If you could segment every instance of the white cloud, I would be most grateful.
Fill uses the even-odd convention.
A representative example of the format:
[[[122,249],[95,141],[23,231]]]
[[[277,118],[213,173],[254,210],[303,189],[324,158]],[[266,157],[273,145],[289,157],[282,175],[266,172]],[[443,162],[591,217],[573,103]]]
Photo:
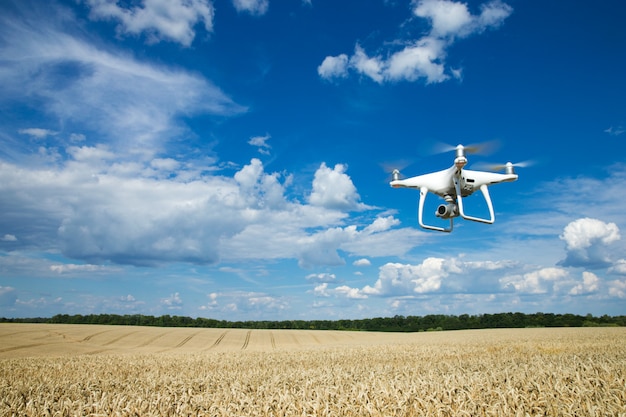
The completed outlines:
[[[513,275],[504,277],[499,281],[504,289],[511,288],[520,293],[537,294],[541,294],[549,292],[559,280],[563,280],[569,277],[569,274],[567,270],[560,268],[548,267],[520,275]]]
[[[263,15],[268,12],[269,4],[269,0],[232,0],[233,4],[235,8],[238,12],[245,12],[255,16],[259,16]]]
[[[59,274],[69,273],[76,272],[91,272],[106,271],[111,269],[100,265],[86,264],[56,264],[50,266],[50,270]]]
[[[626,275],[626,259],[618,259],[608,270],[609,274],[610,273],[622,275]]]
[[[313,293],[316,296],[326,297],[330,297],[331,295],[329,291],[328,290],[328,283],[321,283],[314,288]]]
[[[267,142],[271,137],[269,134],[262,136],[257,136],[251,137],[247,143],[258,148],[258,152],[265,155],[269,155],[271,147]]]
[[[502,270],[515,268],[519,266],[516,262],[508,261],[463,261],[462,257],[456,258],[445,258],[428,257],[418,264],[387,263],[379,268],[379,277],[373,285],[367,285],[361,288],[353,288],[346,285],[335,288],[328,288],[327,282],[320,290],[327,296],[333,295],[351,298],[365,298],[370,296],[387,297],[400,297],[409,298],[416,297],[422,294],[465,294],[469,292],[473,294],[494,292],[498,287],[498,280],[502,274]]]
[[[569,292],[570,295],[579,295],[592,293],[597,291],[599,287],[600,279],[594,274],[590,272],[585,271],[582,273],[583,281],[572,288]]]
[[[353,265],[356,266],[362,267],[363,266],[371,266],[371,261],[365,258],[361,258],[353,262]]]
[[[317,70],[320,77],[327,79],[338,78],[342,78],[347,77],[348,73],[348,56],[345,54],[341,54],[335,57],[331,56],[327,56],[319,66]]]
[[[166,308],[169,310],[178,310],[182,309],[183,301],[178,292],[175,292],[168,297],[164,298],[161,299],[161,304]]]
[[[216,292],[208,294],[209,302],[199,308],[200,310],[216,312],[222,313],[228,316],[235,312],[245,315],[252,314],[259,319],[264,319],[275,316],[278,312],[284,311],[289,309],[290,305],[287,299],[259,292],[239,291],[234,291],[230,292]]]
[[[621,299],[626,299],[626,280],[615,280],[608,283],[609,287],[608,294],[613,297],[617,297]]]
[[[354,288],[351,288],[347,286],[341,286],[334,289],[334,292],[340,295],[342,295],[350,299],[364,299],[368,298],[368,295],[358,289]]]
[[[383,80],[383,68],[384,64],[381,57],[369,57],[365,52],[361,46],[356,44],[354,53],[349,61],[350,67],[358,72],[367,76],[380,84]]]
[[[369,286],[364,287],[362,291],[366,294],[386,296],[391,295],[403,295],[429,293],[439,290],[441,286],[442,279],[448,276],[448,270],[446,266],[446,260],[442,258],[433,258],[432,257],[424,260],[421,264],[417,265],[394,263],[388,263],[381,267],[379,273],[379,277],[373,287]]]
[[[56,118],[60,124],[71,126],[73,131],[99,131],[113,148],[137,155],[146,155],[151,158],[170,140],[189,133],[179,116],[199,114],[230,115],[245,111],[211,82],[197,74],[141,61],[120,51],[105,49],[77,35],[75,19],[66,15],[70,12],[55,9],[43,10],[43,3],[35,3],[34,11],[24,12],[19,16],[0,16],[0,59],[3,63],[3,82],[0,86],[0,103],[7,105],[19,103],[27,97],[37,101],[42,114]],[[38,13],[47,13],[47,19],[38,19],[34,25],[32,21]],[[28,129],[23,131],[40,135],[53,133]],[[115,7],[116,3],[106,3]]]
[[[59,133],[55,132],[48,129],[36,128],[26,128],[24,129],[19,129],[18,133],[31,136],[34,138],[39,139],[43,139],[47,137],[48,136],[53,136]]]
[[[568,224],[565,228],[563,234],[559,237],[565,241],[569,250],[575,250],[586,249],[590,247],[598,241],[602,243],[607,244],[614,242],[620,239],[619,229],[615,223],[606,223],[598,219],[586,218],[582,218]]]
[[[582,218],[569,223],[559,237],[566,242],[567,255],[566,259],[561,263],[565,266],[607,266],[611,263],[606,252],[607,246],[621,239],[618,226],[614,223],[606,223],[600,220],[591,218]]]
[[[16,236],[11,234],[6,234],[1,238],[0,239],[1,241],[10,242],[16,242],[17,240]]]
[[[195,24],[202,22],[206,30],[210,33],[213,29],[214,10],[212,2],[207,0],[142,0],[141,5],[128,8],[123,7],[114,2],[107,0],[86,0],[87,4],[91,7],[90,18],[97,20],[114,20],[119,22],[118,33],[137,35],[144,33],[148,36],[148,41],[154,43],[163,40],[168,40],[180,43],[185,46],[190,46],[195,37]]]
[[[319,273],[317,274],[310,274],[306,276],[306,279],[311,282],[328,283],[336,281],[336,275],[331,273]]]
[[[447,69],[445,62],[447,50],[457,39],[480,33],[489,28],[497,28],[513,12],[511,7],[497,0],[481,5],[481,12],[477,15],[471,14],[465,3],[442,0],[421,0],[414,3],[413,13],[418,17],[427,19],[431,26],[429,33],[421,38],[413,40],[402,39],[388,43],[392,45],[406,45],[399,51],[390,50],[385,53],[372,57],[367,54],[361,45],[357,44],[353,55],[349,57],[345,54],[326,57],[318,68],[319,77],[326,79],[346,78],[350,69],[368,77],[379,84],[388,81],[415,81],[423,78],[428,83],[440,83],[452,77],[460,80],[462,72],[461,68]]]
[[[37,247],[43,250],[59,250],[67,257],[94,265],[109,262],[117,264],[150,265],[173,262],[209,264],[247,259],[296,259],[302,267],[345,264],[343,252],[356,256],[400,256],[412,247],[423,233],[411,228],[393,229],[399,222],[391,216],[375,218],[360,230],[354,225],[343,225],[349,209],[366,207],[357,202],[358,193],[341,166],[332,171],[321,165],[325,175],[314,177],[312,187],[320,203],[335,202],[338,194],[342,202],[349,202],[342,211],[332,204],[330,208],[287,200],[286,194],[290,176],[265,172],[262,162],[254,158],[231,177],[202,174],[183,179],[178,174],[186,168],[173,159],[158,158],[143,162],[120,162],[106,147],[72,147],[68,153],[72,158],[58,166],[44,169],[24,168],[5,163],[0,163],[0,193],[6,197],[0,201],[0,228],[19,236],[18,247]],[[55,266],[52,270],[61,273],[78,270],[87,266]],[[332,189],[324,189],[326,183]]]
[[[439,39],[430,37],[424,37],[412,45],[406,47],[401,51],[394,53],[389,59],[386,64],[385,74],[387,79],[393,81],[405,80],[410,81],[415,81],[421,78],[425,78],[427,83],[438,83],[446,80],[450,77],[444,73],[445,69],[443,62],[445,55],[445,42]]]
[[[108,149],[108,147],[104,145],[99,144],[95,146],[83,146],[81,147],[71,146],[66,149],[67,154],[71,156],[75,161],[96,163],[102,161],[112,160],[116,158],[116,155]]]
[[[313,205],[331,209],[344,210],[361,210],[367,207],[359,202],[360,197],[353,183],[349,176],[345,174],[346,166],[342,164],[336,164],[332,170],[323,162],[315,173],[313,184],[313,190],[309,197],[309,202]]]
[[[364,231],[366,233],[375,233],[389,230],[389,229],[400,224],[400,221],[392,216],[388,216],[384,217],[377,217],[373,223],[365,228]]]
[[[416,16],[422,17],[427,19],[432,23],[431,35],[438,38],[461,37],[465,37],[475,33],[479,33],[490,27],[498,27],[512,12],[512,8],[500,1],[493,1],[481,5],[481,13],[478,15],[472,15],[467,8],[468,4],[445,0],[421,0],[416,2],[416,6],[413,11]]]
[[[475,18],[470,14],[465,3],[461,3],[444,0],[422,0],[417,2],[413,12],[417,16],[428,19],[432,25],[431,34],[440,37],[452,36],[466,32],[471,25]]]
[[[155,158],[150,162],[150,166],[155,169],[159,171],[163,171],[172,172],[178,170],[180,167],[180,162],[174,159],[170,158]]]

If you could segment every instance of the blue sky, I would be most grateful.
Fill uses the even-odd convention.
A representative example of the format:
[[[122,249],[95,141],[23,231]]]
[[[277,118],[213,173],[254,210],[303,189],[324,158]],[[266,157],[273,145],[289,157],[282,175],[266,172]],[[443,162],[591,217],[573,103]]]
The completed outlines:
[[[455,1],[270,0],[4,1],[0,9],[0,317],[25,317],[101,313],[199,316],[231,320],[334,319],[402,315],[495,313],[509,311],[625,315],[626,311],[625,179],[626,123],[626,31],[623,2]],[[489,155],[469,155],[469,163],[535,160],[533,166],[518,169],[519,181],[490,187],[497,215],[493,226],[457,220],[452,234],[421,230],[416,221],[417,191],[390,188],[388,168],[399,167],[407,177],[450,167],[454,154],[433,152],[438,143],[465,144],[497,141],[498,145]],[[480,215],[485,208],[479,195],[467,198],[466,211]],[[427,201],[427,214],[433,213],[438,202],[434,196]]]

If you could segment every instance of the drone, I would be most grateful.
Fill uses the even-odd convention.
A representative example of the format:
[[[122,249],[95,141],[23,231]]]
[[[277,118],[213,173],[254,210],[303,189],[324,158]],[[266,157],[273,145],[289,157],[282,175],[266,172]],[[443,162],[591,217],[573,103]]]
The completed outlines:
[[[477,171],[464,169],[467,163],[466,153],[475,153],[479,150],[479,146],[464,146],[460,144],[453,148],[456,153],[453,166],[437,172],[401,179],[399,169],[394,169],[392,173],[392,180],[389,185],[394,188],[403,188],[416,189],[420,191],[420,196],[418,208],[418,220],[421,227],[425,229],[443,232],[452,232],[454,218],[459,216],[464,219],[477,222],[490,224],[494,223],[495,219],[493,204],[488,190],[488,186],[505,182],[512,182],[517,180],[518,176],[514,171],[514,167],[527,166],[526,162],[515,164],[508,162],[503,165],[492,166],[491,168],[497,170],[504,169],[504,173]],[[423,214],[426,195],[430,192],[444,199],[445,203],[438,206],[434,215],[442,219],[449,219],[449,227],[442,227],[425,224],[423,218]],[[466,214],[462,199],[469,196],[477,190],[481,191],[489,211],[489,218],[481,218]]]

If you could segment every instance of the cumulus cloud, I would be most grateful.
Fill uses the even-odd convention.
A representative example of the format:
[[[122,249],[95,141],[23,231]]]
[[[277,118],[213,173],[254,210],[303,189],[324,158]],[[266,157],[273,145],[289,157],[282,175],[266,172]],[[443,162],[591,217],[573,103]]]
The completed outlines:
[[[320,77],[326,79],[334,79],[346,77],[350,70],[365,76],[378,83],[403,80],[412,81],[423,79],[427,84],[443,82],[451,77],[460,78],[462,74],[462,69],[450,69],[446,67],[447,50],[457,39],[480,33],[487,29],[499,27],[512,12],[512,8],[498,0],[481,5],[479,14],[472,14],[465,3],[443,0],[421,0],[413,3],[413,14],[417,17],[428,20],[431,29],[428,34],[416,40],[402,39],[389,43],[393,45],[405,45],[401,50],[389,50],[374,56],[369,56],[361,45],[357,44],[351,57],[344,54],[326,57],[317,69]]]
[[[445,265],[446,260],[441,258],[427,258],[422,263],[417,265],[394,263],[388,263],[381,267],[379,273],[379,278],[376,282],[373,287],[367,286],[363,288],[363,293],[375,295],[394,295],[399,294],[404,295],[409,294],[434,292],[440,289],[442,279],[448,275],[448,271]]]
[[[599,287],[600,280],[593,272],[584,271],[582,275],[582,282],[574,286],[569,292],[570,295],[580,295],[592,293],[597,291]]]
[[[609,287],[608,294],[613,297],[617,297],[621,299],[626,299],[626,280],[615,280],[608,283]]]
[[[127,302],[131,303],[136,301],[136,299],[133,295],[129,294],[128,295],[120,297],[120,301]]]
[[[337,78],[343,78],[348,76],[348,56],[345,54],[341,54],[338,56],[327,56],[320,65],[317,70],[320,77],[328,79]]]
[[[263,15],[268,12],[269,6],[269,0],[232,0],[233,4],[235,8],[238,12],[243,12],[248,13],[254,16],[259,16]]]
[[[610,273],[622,275],[626,275],[626,259],[618,259],[610,268],[609,266],[608,272]]]
[[[610,260],[607,255],[607,247],[611,244],[621,239],[619,228],[615,223],[606,223],[600,220],[591,218],[581,218],[570,223],[564,228],[563,232],[560,236],[561,240],[565,241],[567,253],[566,259],[560,263],[564,266],[570,266],[605,267],[610,265]]]
[[[392,216],[388,216],[384,217],[380,217],[376,218],[374,222],[370,225],[366,227],[364,231],[367,233],[374,233],[388,230],[395,226],[399,225],[400,221]]]
[[[306,276],[306,279],[311,282],[315,282],[326,283],[334,282],[336,280],[336,276],[335,274],[327,273],[320,273],[316,274],[310,274]]]
[[[371,261],[365,258],[361,258],[353,262],[353,265],[356,266],[371,266]]]
[[[213,28],[214,7],[211,1],[207,0],[142,0],[140,5],[125,7],[116,1],[102,0],[85,0],[91,9],[90,18],[97,20],[113,20],[118,22],[117,30],[119,34],[128,34],[135,35],[146,34],[149,42],[154,43],[163,40],[167,40],[179,43],[185,46],[190,46],[195,37],[195,24],[202,22],[207,32],[212,32]]]
[[[323,162],[315,173],[313,184],[313,189],[309,197],[310,204],[331,209],[344,210],[361,210],[367,208],[365,205],[359,202],[360,197],[351,179],[345,172],[347,168],[344,164],[336,164],[332,170]]]
[[[279,312],[286,310],[290,308],[289,302],[282,297],[279,297],[260,292],[240,291],[234,291],[230,292],[216,292],[208,294],[209,302],[198,309],[205,311],[220,312],[229,315],[234,312],[245,314],[254,314],[255,317],[262,318],[274,317]]]
[[[169,310],[178,310],[182,308],[183,302],[183,301],[178,292],[175,292],[168,297],[164,298],[161,299],[161,304]]]
[[[356,298],[366,298],[371,296],[391,298],[399,297],[404,298],[416,297],[423,294],[442,294],[491,293],[497,290],[499,280],[504,270],[512,269],[518,266],[516,262],[508,261],[464,261],[462,256],[457,258],[448,258],[428,257],[418,264],[406,264],[389,262],[379,268],[378,280],[372,285],[366,285],[361,288],[353,288],[346,285],[330,289],[327,283],[317,291],[329,296]],[[357,261],[353,264],[370,265],[369,261],[365,262]],[[468,281],[467,276],[473,276],[472,280]]]
[[[315,296],[328,298],[329,297],[333,297],[352,299],[367,299],[369,296],[362,291],[357,288],[352,288],[346,285],[339,286],[334,288],[329,288],[329,283],[326,282],[316,286],[312,292]]]
[[[534,271],[519,275],[513,275],[504,277],[500,279],[500,283],[504,289],[512,289],[517,292],[531,294],[543,294],[552,290],[558,281],[568,278],[569,274],[567,270],[560,268],[548,267]]]
[[[104,263],[146,265],[180,262],[203,264],[250,259],[296,259],[303,268],[345,264],[344,255],[368,256],[403,255],[423,233],[411,228],[395,229],[399,222],[391,216],[375,218],[361,227],[342,224],[348,216],[347,209],[365,207],[357,202],[358,192],[343,169],[329,170],[323,163],[311,184],[315,202],[329,206],[308,204],[286,198],[291,176],[267,171],[256,157],[231,176],[210,175],[201,172],[188,178],[178,175],[185,166],[173,158],[156,158],[143,163],[118,161],[107,148],[84,146],[68,150],[69,160],[54,167],[35,169],[0,163],[0,193],[7,198],[0,199],[0,228],[11,232],[10,236],[20,236],[19,241],[6,237],[18,248],[38,248],[42,250],[59,250],[67,257],[85,263],[54,266],[50,269],[58,273],[80,272]],[[342,211],[337,208],[336,200],[348,202]]]

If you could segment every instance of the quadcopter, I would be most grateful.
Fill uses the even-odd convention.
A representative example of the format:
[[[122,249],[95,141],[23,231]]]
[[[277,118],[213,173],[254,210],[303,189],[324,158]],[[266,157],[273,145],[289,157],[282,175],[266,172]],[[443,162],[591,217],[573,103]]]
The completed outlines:
[[[468,170],[464,169],[467,163],[466,153],[474,153],[479,149],[475,146],[464,146],[460,144],[453,148],[456,154],[453,166],[444,170],[405,179],[401,179],[399,170],[393,170],[390,186],[394,188],[405,188],[416,189],[420,191],[420,196],[418,210],[418,220],[421,228],[443,232],[453,232],[453,218],[458,217],[472,221],[490,224],[494,223],[495,219],[493,206],[487,186],[500,183],[517,181],[518,176],[514,171],[514,166],[525,166],[526,163],[514,164],[508,161],[505,165],[490,167],[494,169],[505,169],[503,173]],[[449,227],[441,227],[425,224],[423,218],[424,205],[428,191],[444,199],[445,203],[438,206],[434,215],[442,219],[449,219]],[[480,190],[487,204],[489,212],[489,218],[483,218],[471,216],[465,213],[463,198],[472,195],[476,190]]]

